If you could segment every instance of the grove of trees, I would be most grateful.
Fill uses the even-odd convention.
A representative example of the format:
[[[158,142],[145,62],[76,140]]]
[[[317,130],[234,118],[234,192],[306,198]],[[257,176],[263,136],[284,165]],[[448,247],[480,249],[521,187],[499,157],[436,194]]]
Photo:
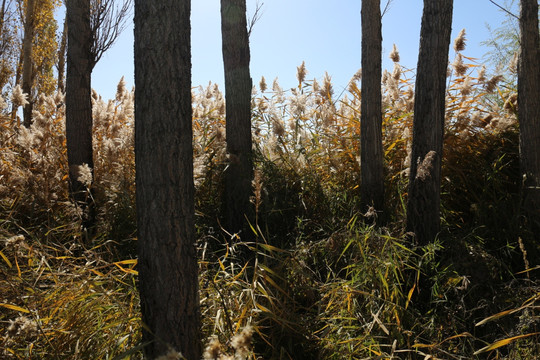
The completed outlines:
[[[537,256],[540,252],[540,37],[537,0],[520,0],[517,83],[496,87],[503,77],[494,73],[488,78],[486,68],[465,57],[465,29],[454,42],[456,61],[449,63],[454,0],[424,0],[417,68],[413,76],[402,71],[396,45],[390,55],[395,69],[383,72],[381,0],[361,0],[361,70],[351,81],[347,97],[336,98],[328,74],[322,82],[306,79],[305,63],[298,68],[298,86],[287,94],[275,80],[270,91],[263,77],[257,89],[250,76],[250,26],[245,0],[221,0],[221,25],[225,88],[224,97],[217,86],[192,88],[191,31],[191,0],[134,0],[135,89],[131,92],[120,82],[115,100],[105,101],[91,90],[91,75],[96,64],[117,39],[130,13],[131,1],[95,0],[65,0],[65,25],[60,32],[53,14],[63,3],[55,0],[2,0],[0,15],[0,262],[2,299],[0,357],[49,356],[53,358],[137,358],[160,359],[290,358],[481,358],[483,354],[527,358],[539,350]]]

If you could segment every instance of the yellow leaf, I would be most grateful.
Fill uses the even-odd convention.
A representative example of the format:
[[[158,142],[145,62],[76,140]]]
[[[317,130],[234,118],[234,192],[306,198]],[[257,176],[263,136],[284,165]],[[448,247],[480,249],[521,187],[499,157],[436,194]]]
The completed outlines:
[[[264,312],[268,313],[272,313],[269,309],[258,303],[256,305],[257,309],[258,308]]]
[[[522,308],[517,308],[519,309],[514,309],[503,311],[488,317],[477,323],[475,326],[479,326],[484,324],[492,320],[494,320],[513,313],[521,309]]]
[[[274,246],[268,244],[264,244],[260,243],[259,246],[260,246],[264,249],[270,251],[281,252],[285,252],[287,251],[278,248]]]
[[[540,332],[536,332],[536,333],[525,334],[512,337],[500,340],[481,349],[475,352],[473,355],[475,355],[488,351],[493,350],[506,345],[518,339],[524,338],[540,334]]]
[[[99,276],[104,277],[105,277],[105,275],[97,270],[93,269],[91,269],[89,270]]]
[[[17,270],[19,279],[20,278],[22,278],[22,276],[20,268],[18,264],[17,257],[15,257],[15,263]]]
[[[114,263],[114,265],[115,265],[122,271],[126,273],[137,275],[138,275],[138,271],[131,269],[127,269],[123,267],[117,263]]]
[[[127,260],[126,260],[115,262],[115,264],[135,264],[135,266],[138,262],[138,260],[136,259],[129,259]]]
[[[225,272],[225,267],[219,258],[218,261],[223,272],[224,270]]]
[[[26,309],[15,305],[0,303],[0,306],[13,310],[25,313],[29,313],[29,310]]]
[[[8,258],[4,255],[2,251],[0,251],[0,256],[2,257],[9,267],[10,269],[12,266],[12,265]]]

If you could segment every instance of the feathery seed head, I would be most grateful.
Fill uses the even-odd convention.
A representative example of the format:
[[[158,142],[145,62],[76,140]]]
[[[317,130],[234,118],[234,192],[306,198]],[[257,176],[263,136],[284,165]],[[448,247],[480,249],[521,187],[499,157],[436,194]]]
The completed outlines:
[[[478,71],[478,82],[484,82],[486,79],[485,75],[486,73],[486,66],[484,65],[482,65],[480,69]]]
[[[303,61],[301,65],[298,67],[297,68],[297,78],[299,82],[299,86],[300,85],[304,82],[307,72],[305,64],[305,61]]]
[[[122,76],[117,86],[117,90],[115,99],[120,102],[123,99],[125,91],[126,91],[125,85],[125,81],[124,76]]]
[[[400,79],[401,75],[401,67],[397,62],[395,63],[394,64],[394,68],[392,74],[392,76],[396,81]]]
[[[331,76],[327,73],[329,72],[325,72],[325,75],[323,81],[323,86],[320,92],[321,96],[331,99],[333,94],[334,93],[333,88],[331,81]]]
[[[503,108],[508,111],[512,113],[517,113],[518,105],[518,94],[515,92],[514,92],[507,98],[504,104]]]
[[[465,36],[466,34],[465,29],[462,29],[455,40],[454,41],[454,50],[457,52],[463,51],[465,49],[466,41],[467,40]]]
[[[351,80],[351,81],[355,82],[356,81],[360,81],[362,76],[362,69],[359,69],[353,76]]]
[[[496,88],[498,84],[503,78],[503,76],[501,75],[495,75],[489,80],[485,83],[485,88],[488,93],[492,93]]]
[[[261,92],[265,92],[267,88],[266,80],[265,80],[264,76],[262,76],[260,81],[259,85]]]
[[[286,131],[285,127],[282,121],[278,119],[274,119],[273,124],[273,132],[277,137],[281,137],[285,135]]]
[[[204,351],[203,358],[205,360],[216,360],[220,358],[221,350],[222,346],[220,342],[217,337],[212,337]]]
[[[167,354],[157,357],[156,360],[185,360],[185,358],[181,353],[174,350],[175,349],[170,349]]]
[[[517,52],[515,52],[509,64],[509,71],[514,74],[517,74],[518,68],[519,57],[519,53]]]
[[[240,334],[235,335],[231,340],[231,346],[235,349],[236,355],[240,357],[240,358],[244,358],[248,357],[250,353],[250,349],[253,336],[253,329],[250,325],[246,325]]]
[[[92,184],[93,179],[92,170],[88,165],[88,164],[85,163],[81,165],[74,165],[75,169],[75,173],[77,176],[77,181],[78,181],[88,187]]]
[[[312,88],[314,92],[319,92],[320,88],[320,85],[316,79],[314,79],[312,84]]]
[[[418,165],[417,171],[416,178],[422,181],[426,181],[426,180],[431,178],[432,177],[431,173],[433,168],[433,162],[435,159],[437,154],[436,152],[432,150],[427,153],[423,160],[422,161],[419,157],[417,161]]]
[[[393,48],[389,55],[389,57],[394,63],[398,63],[400,61],[400,57],[399,52],[396,45],[397,44],[393,44]]]
[[[454,68],[458,77],[464,76],[467,70],[467,67],[463,62],[462,54],[458,53],[452,65],[453,65]]]
[[[472,91],[472,86],[469,75],[467,76],[461,84],[460,89],[460,91],[463,96],[465,96],[469,95]]]
[[[13,103],[16,107],[23,106],[29,104],[28,100],[28,94],[23,93],[22,89],[20,85],[17,85],[13,90],[12,94],[11,99]]]

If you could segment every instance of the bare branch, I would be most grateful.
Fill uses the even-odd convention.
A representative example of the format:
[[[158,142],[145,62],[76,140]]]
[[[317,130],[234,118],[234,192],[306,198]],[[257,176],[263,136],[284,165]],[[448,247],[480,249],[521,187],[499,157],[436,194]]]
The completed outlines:
[[[384,15],[388,12],[393,1],[394,0],[387,0],[387,2],[384,8],[384,9],[381,14],[381,18],[385,16]]]
[[[257,22],[262,16],[262,11],[261,11],[264,4],[265,3],[259,3],[259,1],[257,1],[255,11],[253,15],[249,20],[248,18],[248,39],[250,36],[254,26]]]
[[[500,9],[505,12],[509,15],[517,19],[519,19],[519,17],[511,12],[509,10],[502,6],[498,4],[493,0],[489,0],[490,2]]]
[[[117,6],[115,0],[91,0],[91,28],[94,40],[92,46],[93,66],[95,66],[105,52],[110,49],[121,33],[125,28],[126,24],[132,5],[132,0],[120,0],[121,5]]]

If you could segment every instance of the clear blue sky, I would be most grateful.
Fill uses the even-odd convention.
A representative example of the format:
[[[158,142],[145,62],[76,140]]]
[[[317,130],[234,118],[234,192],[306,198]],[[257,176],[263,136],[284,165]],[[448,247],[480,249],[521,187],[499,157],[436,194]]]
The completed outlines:
[[[270,85],[277,76],[282,87],[287,89],[296,85],[296,67],[305,61],[308,72],[307,79],[322,78],[326,70],[331,75],[336,93],[346,87],[350,79],[361,66],[361,29],[360,16],[361,0],[258,0],[263,3],[262,16],[255,26],[250,39],[251,53],[251,75],[256,85],[263,74]],[[192,86],[206,85],[211,81],[219,84],[222,90],[224,81],[221,47],[219,0],[192,0]],[[393,63],[387,58],[394,42],[398,47],[401,57],[401,64],[410,68],[416,68],[423,0],[393,0],[390,8],[383,18],[383,67],[391,71]],[[454,6],[452,40],[462,28],[466,29],[468,42],[464,55],[481,59],[487,49],[479,44],[490,36],[485,24],[497,28],[504,19],[504,14],[487,0],[454,0]],[[129,87],[133,86],[133,24],[130,22],[114,47],[105,54],[94,70],[92,87],[104,98],[113,98],[120,78],[124,76]],[[247,0],[249,14],[253,14],[257,0]],[[449,61],[453,61],[454,53],[451,49]],[[387,0],[380,0],[383,7]]]

